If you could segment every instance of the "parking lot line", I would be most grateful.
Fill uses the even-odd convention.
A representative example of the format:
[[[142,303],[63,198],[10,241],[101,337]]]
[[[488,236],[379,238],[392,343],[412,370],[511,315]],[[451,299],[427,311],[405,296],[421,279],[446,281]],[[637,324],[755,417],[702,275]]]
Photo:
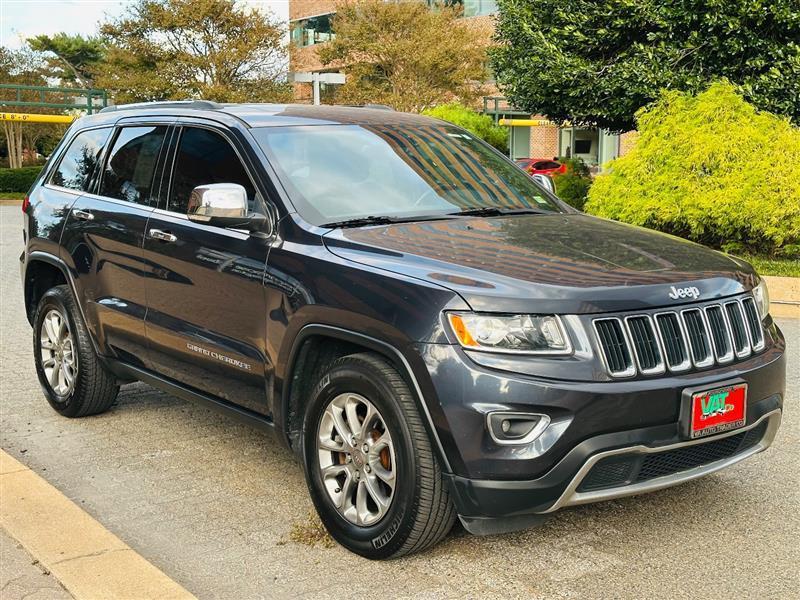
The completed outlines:
[[[0,449],[0,525],[14,538],[77,599],[105,600],[124,599],[190,599],[194,596],[154,566],[42,478]]]

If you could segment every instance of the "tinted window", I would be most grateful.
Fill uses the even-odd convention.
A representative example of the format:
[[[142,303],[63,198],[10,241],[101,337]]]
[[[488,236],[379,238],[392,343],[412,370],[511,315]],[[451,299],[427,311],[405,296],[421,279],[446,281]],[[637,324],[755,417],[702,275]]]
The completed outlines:
[[[253,129],[252,133],[265,151],[302,216],[316,225],[365,216],[384,216],[407,217],[453,213],[461,210],[488,207],[511,209],[533,208],[561,212],[556,199],[510,162],[483,142],[460,129],[437,126],[407,128],[348,125],[293,126]]]
[[[158,156],[168,128],[167,126],[136,126],[121,129],[108,156],[101,184],[100,195],[142,204],[155,205],[157,200],[151,193],[153,179]]]
[[[210,130],[199,128],[184,128],[179,143],[173,171],[172,185],[169,199],[168,210],[185,214],[187,211],[189,198],[193,189],[198,186],[217,183],[232,183],[242,185],[247,191],[250,209],[254,210],[255,190],[238,156],[229,142],[220,135]]]
[[[60,162],[59,166],[54,172],[50,180],[52,184],[71,189],[87,191],[92,174],[97,166],[101,151],[109,136],[112,128],[101,128],[82,132],[72,142]]]
[[[556,169],[560,167],[559,163],[552,161],[539,161],[533,165],[535,169],[539,170]]]

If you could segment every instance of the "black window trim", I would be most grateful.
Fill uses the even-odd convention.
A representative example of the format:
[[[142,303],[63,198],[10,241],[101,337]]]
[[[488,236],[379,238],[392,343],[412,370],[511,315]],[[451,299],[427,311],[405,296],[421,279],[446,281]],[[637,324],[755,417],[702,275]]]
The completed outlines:
[[[97,166],[94,171],[89,177],[89,186],[87,190],[70,188],[58,185],[52,182],[53,177],[63,161],[69,149],[78,136],[86,132],[101,129],[107,129],[111,130],[105,144],[101,150],[99,164],[104,164],[106,154],[108,146],[108,141],[114,137],[115,133],[115,123],[106,123],[93,126],[76,129],[75,131],[61,147],[57,155],[49,167],[44,177],[43,187],[54,190],[69,193],[78,196],[88,194],[92,194],[94,185],[97,180],[96,174]]]
[[[105,173],[109,152],[116,142],[123,128],[136,127],[149,127],[166,126],[167,130],[156,160],[151,188],[150,195],[160,202],[160,197],[153,192],[160,191],[160,180],[157,189],[156,180],[163,170],[163,164],[162,157],[171,140],[171,134],[175,125],[174,119],[168,121],[161,118],[151,120],[138,118],[134,120],[125,119],[116,122],[113,126],[114,130],[102,153],[100,173],[93,180],[92,190],[84,193],[105,201],[120,203],[125,206],[133,206],[148,210],[158,209],[158,202],[153,206],[145,203],[133,202],[119,198],[101,195],[102,183]]]
[[[258,197],[260,197],[264,214],[268,216],[272,213],[268,204],[272,202],[264,194],[263,186],[259,185],[248,162],[244,158],[235,141],[229,134],[226,129],[206,122],[200,122],[193,119],[176,123],[175,128],[174,143],[171,149],[171,156],[168,156],[164,166],[164,175],[161,183],[162,189],[165,184],[164,179],[166,177],[166,192],[163,196],[164,205],[158,208],[159,213],[189,220],[185,213],[169,210],[169,202],[173,184],[175,164],[177,159],[177,155],[183,133],[186,128],[197,128],[209,130],[220,135],[233,149]]]

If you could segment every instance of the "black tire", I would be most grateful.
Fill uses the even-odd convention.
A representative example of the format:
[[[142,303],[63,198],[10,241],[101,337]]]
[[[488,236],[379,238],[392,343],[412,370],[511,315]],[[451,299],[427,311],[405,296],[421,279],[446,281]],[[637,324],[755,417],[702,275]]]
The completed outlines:
[[[50,405],[61,415],[72,418],[92,415],[104,412],[114,403],[120,388],[115,377],[105,369],[98,359],[83,321],[70,290],[67,285],[59,285],[48,290],[39,301],[34,319],[33,334],[35,366],[40,383]],[[58,311],[65,318],[72,341],[77,362],[76,372],[72,389],[60,395],[47,379],[42,359],[41,340],[44,318],[54,310]]]
[[[361,353],[344,357],[335,361],[321,374],[306,406],[303,425],[303,451],[305,475],[312,499],[323,523],[334,539],[349,550],[370,559],[394,558],[420,551],[437,543],[450,532],[456,516],[427,432],[408,386],[394,367],[376,354]],[[396,460],[396,482],[394,494],[387,512],[378,522],[369,526],[359,526],[347,520],[337,510],[323,484],[317,442],[319,425],[326,407],[338,396],[346,392],[358,394],[369,400],[379,412],[392,438]]]

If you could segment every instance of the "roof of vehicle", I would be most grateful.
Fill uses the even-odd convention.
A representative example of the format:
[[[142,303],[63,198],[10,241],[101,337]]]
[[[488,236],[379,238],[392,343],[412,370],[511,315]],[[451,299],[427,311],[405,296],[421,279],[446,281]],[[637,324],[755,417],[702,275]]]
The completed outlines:
[[[205,101],[189,101],[187,102],[159,102],[114,106],[103,109],[98,115],[85,118],[90,121],[102,115],[102,120],[106,120],[113,116],[117,118],[124,117],[163,115],[194,116],[210,116],[221,113],[235,117],[250,127],[263,127],[297,125],[353,124],[421,126],[442,122],[428,117],[395,111],[386,107],[372,106],[359,107],[347,106],[316,106],[296,104],[221,104]]]

